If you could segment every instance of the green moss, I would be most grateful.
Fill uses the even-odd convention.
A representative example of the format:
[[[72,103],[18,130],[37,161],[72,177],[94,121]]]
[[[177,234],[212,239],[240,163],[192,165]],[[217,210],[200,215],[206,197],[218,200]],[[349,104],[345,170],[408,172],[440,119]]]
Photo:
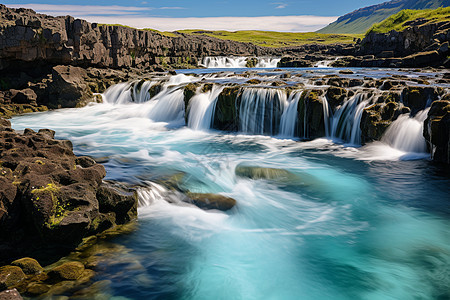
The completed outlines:
[[[373,32],[376,33],[385,33],[389,32],[393,30],[398,31],[402,31],[409,27],[405,23],[421,18],[426,19],[428,23],[432,23],[442,21],[450,21],[450,7],[445,7],[445,8],[418,10],[413,10],[409,9],[403,10],[394,15],[390,16],[390,17],[380,23],[375,24],[368,30],[366,34]]]
[[[45,194],[49,194],[51,197],[53,206],[50,217],[48,219],[45,224],[47,228],[51,229],[59,225],[62,220],[67,214],[68,209],[70,208],[68,204],[64,204],[59,200],[57,196],[61,188],[51,182],[44,187],[33,189],[31,192],[36,198],[33,199],[33,203],[37,208],[39,203],[40,197]]]

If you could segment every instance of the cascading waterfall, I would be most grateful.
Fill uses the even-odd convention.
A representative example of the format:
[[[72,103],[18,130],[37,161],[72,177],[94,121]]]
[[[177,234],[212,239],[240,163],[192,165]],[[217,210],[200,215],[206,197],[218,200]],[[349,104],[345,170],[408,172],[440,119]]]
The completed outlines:
[[[183,89],[185,84],[191,82],[200,80],[197,78],[181,74],[179,75],[171,76],[169,80],[163,84],[159,93],[151,99],[149,91],[152,86],[161,83],[158,81],[137,81],[117,84],[108,88],[102,96],[104,103],[116,105],[137,104],[141,104],[132,112],[127,111],[138,116],[145,116],[156,122],[171,122],[176,121],[183,124],[184,114],[184,96]]]
[[[298,118],[298,112],[297,110],[299,101],[304,91],[297,91],[292,93],[289,97],[288,101],[288,105],[284,111],[281,117],[280,132],[280,137],[287,137],[291,138],[295,136],[295,130],[297,126]]]
[[[216,57],[204,57],[201,66],[208,68],[246,68],[249,57],[228,57],[218,56]],[[255,68],[276,68],[281,59],[272,57],[258,57],[256,62]]]
[[[218,98],[224,87],[223,86],[213,85],[212,90],[205,93],[201,93],[197,91],[196,95],[190,100],[188,110],[188,127],[197,130],[207,130],[211,128],[212,123],[215,109],[215,105]]]
[[[259,68],[276,68],[281,60],[280,58],[258,58],[258,62],[256,66],[254,67]]]
[[[243,92],[239,109],[240,131],[244,133],[257,134],[261,135],[265,134],[270,135],[277,135],[282,114],[288,104],[286,95],[284,91],[279,89],[247,88]]]
[[[316,68],[331,68],[331,64],[339,59],[339,57],[338,57],[333,60],[325,60],[317,62],[314,66]]]
[[[359,93],[354,96],[343,104],[336,113],[332,119],[331,128],[331,138],[337,138],[350,143],[354,145],[361,145],[361,134],[360,123],[363,111],[366,106],[370,103],[370,99],[366,99],[368,95],[365,93]]]
[[[330,135],[330,117],[332,114],[332,112],[330,108],[326,97],[324,96],[321,97],[323,108],[324,122],[325,132],[326,137],[329,137]]]
[[[387,144],[396,149],[407,152],[422,153],[427,152],[426,140],[423,136],[423,125],[428,113],[429,109],[428,107],[427,109],[423,110],[418,113],[414,117],[410,117],[409,114],[405,114],[401,115],[389,126],[381,140],[383,143]]]

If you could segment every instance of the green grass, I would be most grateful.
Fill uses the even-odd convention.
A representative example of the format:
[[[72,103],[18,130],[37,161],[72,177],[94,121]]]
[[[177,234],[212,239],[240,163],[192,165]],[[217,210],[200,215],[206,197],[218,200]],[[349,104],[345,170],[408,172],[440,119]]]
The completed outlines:
[[[338,34],[323,34],[311,32],[307,33],[278,32],[266,31],[237,31],[233,32],[227,31],[216,31],[194,30],[180,30],[181,33],[196,35],[204,35],[221,39],[242,42],[246,42],[265,47],[281,47],[298,46],[306,44],[323,44],[346,43],[353,43],[354,38],[360,38],[364,35],[358,35],[348,34],[344,35]]]
[[[432,23],[442,21],[450,21],[450,6],[445,8],[418,10],[411,10],[409,9],[400,11],[396,14],[391,16],[385,20],[380,23],[375,24],[369,29],[367,33],[373,32],[378,33],[386,33],[392,30],[399,31],[403,31],[408,27],[405,23],[419,18],[423,18],[427,20],[427,23]]]

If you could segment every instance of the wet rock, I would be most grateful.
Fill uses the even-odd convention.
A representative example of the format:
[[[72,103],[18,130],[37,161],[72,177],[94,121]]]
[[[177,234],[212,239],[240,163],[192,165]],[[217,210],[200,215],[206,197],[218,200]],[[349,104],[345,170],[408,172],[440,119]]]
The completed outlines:
[[[26,289],[26,294],[30,296],[38,296],[47,293],[50,289],[50,285],[48,285],[43,283],[39,283],[33,282],[29,284]]]
[[[410,107],[413,113],[417,112],[424,109],[428,103],[436,99],[438,95],[438,91],[433,87],[408,86],[404,89],[402,93],[403,101],[406,106]]]
[[[257,79],[251,79],[247,81],[246,82],[246,83],[251,84],[258,85],[256,84],[261,84],[261,80]]]
[[[77,246],[85,236],[98,233],[118,224],[122,224],[136,217],[137,211],[137,200],[134,196],[124,193],[123,189],[103,183],[102,180],[106,173],[103,166],[95,163],[92,159],[85,157],[78,158],[73,154],[71,141],[54,140],[54,132],[49,130],[41,130],[37,133],[31,130],[25,130],[23,135],[17,133],[5,126],[0,133],[0,159],[2,163],[0,170],[0,244],[0,258],[12,258],[11,255],[26,256],[31,254],[32,249],[47,248],[52,251],[69,249]],[[9,125],[7,121],[1,121],[5,125]]]
[[[26,275],[33,275],[41,273],[44,270],[41,266],[35,259],[31,258],[21,258],[23,259],[19,259],[12,262],[11,265],[20,267]]]
[[[19,293],[16,289],[10,289],[12,290],[7,290],[0,292],[0,300],[23,300],[23,299]]]
[[[252,166],[238,165],[235,170],[235,174],[240,177],[248,178],[257,180],[258,179],[278,180],[282,180],[289,181],[296,178],[296,175],[286,170],[282,169],[272,168],[258,167]]]
[[[189,193],[185,194],[189,197],[191,203],[203,209],[216,209],[224,211],[228,210],[234,207],[237,203],[235,199],[218,194],[204,193]]]
[[[237,105],[241,92],[239,85],[233,87],[226,87],[220,94],[216,103],[216,109],[212,128],[225,131],[238,131]]]
[[[330,87],[329,89],[328,87],[326,94],[327,100],[332,110],[335,111],[337,107],[338,106],[342,105],[347,96],[347,90],[343,88],[337,87]]]
[[[0,290],[4,290],[12,287],[19,284],[22,281],[27,277],[20,267],[7,265],[9,266],[6,266],[0,267]]]
[[[58,282],[66,280],[77,280],[83,273],[85,269],[83,264],[79,262],[67,262],[50,270],[48,273],[49,279],[51,281]]]
[[[300,136],[305,135],[304,138],[312,139],[325,136],[325,130],[323,110],[323,101],[325,101],[324,97],[321,90],[310,90],[303,94],[299,102],[298,109],[297,107],[299,120],[298,123],[298,131],[300,134]],[[303,121],[305,117],[306,122]]]
[[[441,100],[433,102],[424,125],[424,136],[428,144],[431,151],[433,160],[442,163],[450,164],[450,100]]]
[[[342,74],[353,74],[355,73],[351,70],[347,69],[348,70],[340,70],[339,73]]]

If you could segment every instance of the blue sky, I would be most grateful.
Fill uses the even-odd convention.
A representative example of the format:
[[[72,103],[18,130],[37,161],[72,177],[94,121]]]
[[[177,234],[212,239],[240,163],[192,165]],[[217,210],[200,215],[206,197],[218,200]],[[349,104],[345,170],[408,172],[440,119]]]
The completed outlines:
[[[18,0],[12,0],[5,2],[6,6],[31,8],[39,12],[54,15],[64,15],[68,14],[94,22],[105,23],[119,23],[140,28],[152,28],[162,30],[188,29],[235,30],[251,29],[285,31],[315,31],[333,21],[339,16],[362,7],[385,2],[381,0],[281,0],[219,0],[215,1],[195,0],[130,0],[88,1],[84,0],[74,1],[36,0],[34,2]]]

